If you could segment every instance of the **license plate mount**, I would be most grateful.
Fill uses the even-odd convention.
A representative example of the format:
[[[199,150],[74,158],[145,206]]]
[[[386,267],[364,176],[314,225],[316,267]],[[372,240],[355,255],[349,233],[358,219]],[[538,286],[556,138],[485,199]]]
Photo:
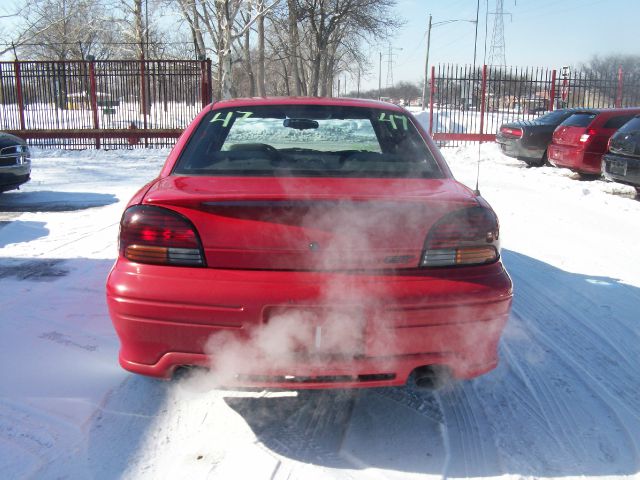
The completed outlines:
[[[361,309],[335,309],[319,307],[278,307],[268,309],[265,323],[273,325],[280,324],[277,328],[283,328],[282,334],[290,336],[290,347],[293,353],[305,355],[339,355],[358,356],[364,354],[364,345],[366,325],[365,312]]]
[[[611,160],[609,166],[609,173],[621,176],[626,176],[627,172],[627,162],[624,160]]]

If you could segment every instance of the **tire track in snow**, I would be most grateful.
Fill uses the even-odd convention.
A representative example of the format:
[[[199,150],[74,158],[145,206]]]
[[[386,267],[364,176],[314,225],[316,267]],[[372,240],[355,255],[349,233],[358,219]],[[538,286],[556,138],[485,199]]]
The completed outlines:
[[[76,447],[73,440],[77,435],[79,430],[78,426],[58,416],[41,412],[38,408],[28,405],[15,403],[6,399],[0,399],[0,440],[11,446],[13,451],[8,448],[0,454],[0,467],[5,467],[5,464],[18,461],[22,470],[34,474],[42,470],[49,464],[63,454],[56,447],[62,444],[71,449]],[[13,457],[6,456],[10,451]],[[9,471],[16,471],[12,467]]]
[[[578,356],[586,365],[593,366],[588,372],[624,402],[631,411],[638,412],[637,407],[640,403],[640,377],[637,373],[640,354],[640,328],[637,321],[637,308],[640,290],[629,285],[614,283],[616,280],[592,278],[582,275],[572,275],[549,268],[539,268],[523,262],[516,258],[509,261],[519,267],[512,271],[517,288],[514,309],[530,328],[539,333],[553,334],[555,342],[552,346],[570,350],[574,356]],[[519,275],[526,270],[529,275]],[[584,284],[592,286],[585,290]]]
[[[530,333],[526,342],[533,342],[533,347],[520,344],[513,346],[503,345],[506,366],[503,378],[507,386],[514,387],[519,383],[510,377],[515,376],[525,387],[517,396],[508,390],[502,391],[485,391],[501,402],[510,402],[512,409],[511,415],[505,415],[500,411],[493,414],[499,431],[503,432],[501,446],[510,468],[517,468],[530,475],[546,474],[551,475],[627,475],[638,470],[637,447],[634,443],[632,430],[639,431],[638,426],[629,428],[628,422],[620,417],[617,407],[608,394],[602,395],[589,379],[589,375],[568,355],[564,353],[563,347],[542,333],[531,330],[529,324],[521,327]],[[541,429],[539,421],[524,412],[517,399],[529,395],[534,403],[533,408],[544,416],[544,425]],[[544,357],[532,360],[527,354],[527,348],[544,348]],[[516,309],[511,321],[521,322]],[[519,448],[514,449],[514,441],[522,443]],[[506,429],[511,429],[512,435],[505,434]],[[513,354],[517,346],[520,355]]]
[[[629,407],[640,404],[640,390],[619,388],[624,385],[638,384],[638,378],[632,375],[637,369],[637,360],[639,351],[638,346],[639,336],[626,329],[624,325],[616,324],[617,320],[609,315],[601,317],[593,313],[598,310],[598,305],[588,301],[589,308],[570,309],[564,306],[562,299],[549,295],[549,303],[542,305],[517,305],[513,310],[519,312],[520,318],[537,317],[542,325],[534,324],[528,321],[528,327],[535,330],[538,335],[544,332],[553,332],[554,341],[549,347],[555,349],[557,347],[570,350],[574,354],[579,356],[588,365],[596,367],[590,371],[605,385],[618,395]],[[602,321],[609,326],[606,330],[592,323]],[[614,342],[609,337],[617,338]],[[599,372],[607,373],[601,376]]]
[[[492,476],[502,471],[497,449],[487,416],[484,409],[483,400],[475,390],[473,382],[460,382],[447,386],[442,390],[435,393],[443,415],[443,434],[446,438],[447,452],[447,461],[442,477]]]
[[[528,475],[552,474],[565,475],[605,475],[638,473],[638,450],[637,439],[640,429],[636,399],[640,383],[631,359],[638,358],[638,342],[626,310],[636,296],[625,286],[614,292],[623,305],[621,319],[603,325],[600,304],[603,300],[601,290],[610,284],[605,281],[582,294],[583,282],[589,277],[555,273],[550,268],[538,269],[515,258],[517,266],[509,265],[517,289],[512,317],[502,342],[503,363],[496,372],[477,381],[482,394],[487,397],[487,407],[494,410],[490,417],[498,436],[498,444],[510,472],[515,470]]]

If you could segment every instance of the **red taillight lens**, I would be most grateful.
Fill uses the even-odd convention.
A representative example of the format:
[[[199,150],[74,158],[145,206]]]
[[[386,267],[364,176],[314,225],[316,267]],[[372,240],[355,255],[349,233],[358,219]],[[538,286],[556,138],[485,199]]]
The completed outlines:
[[[500,131],[504,134],[520,138],[522,138],[523,134],[523,130],[521,128],[501,127]]]
[[[129,260],[141,263],[190,266],[204,266],[204,257],[200,240],[195,229],[189,220],[177,213],[170,210],[158,207],[137,205],[129,208],[124,212],[121,222],[120,235],[120,254]]]
[[[499,226],[497,218],[493,211],[484,207],[472,207],[450,213],[436,223],[428,234],[422,259],[421,265],[425,267],[437,267],[461,265],[474,265],[491,263],[497,261],[499,257]]]

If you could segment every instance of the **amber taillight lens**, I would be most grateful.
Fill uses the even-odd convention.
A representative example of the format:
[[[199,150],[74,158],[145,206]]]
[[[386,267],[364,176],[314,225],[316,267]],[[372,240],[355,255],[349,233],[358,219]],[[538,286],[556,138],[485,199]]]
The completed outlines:
[[[191,266],[205,266],[204,256],[200,240],[194,226],[183,216],[171,210],[154,206],[135,205],[129,208],[124,213],[121,221],[119,242],[120,248],[120,254],[127,259],[135,262],[164,265]]]
[[[459,210],[448,214],[436,223],[430,231],[427,237],[421,263],[422,267],[439,267],[486,264],[496,262],[499,257],[499,226],[497,218],[493,211],[488,208],[479,206]]]

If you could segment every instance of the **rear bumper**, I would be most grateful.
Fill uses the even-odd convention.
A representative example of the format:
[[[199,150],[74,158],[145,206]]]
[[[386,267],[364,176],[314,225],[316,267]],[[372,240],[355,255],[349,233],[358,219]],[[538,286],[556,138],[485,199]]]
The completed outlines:
[[[548,148],[548,159],[551,164],[557,167],[567,168],[577,172],[593,174],[600,174],[601,153],[589,152],[578,146],[550,144]]]
[[[508,138],[498,133],[496,136],[496,141],[499,145],[502,153],[513,158],[540,161],[543,159],[545,150],[535,146],[530,146],[525,144],[522,139]]]
[[[612,154],[603,155],[602,168],[602,172],[606,178],[629,185],[639,187],[640,185],[640,158],[630,157]]]
[[[119,259],[111,272],[107,284],[107,297],[110,314],[121,342],[120,363],[125,369],[141,374],[167,378],[179,366],[196,365],[232,371],[233,375],[225,375],[224,385],[309,388],[390,386],[405,384],[411,371],[420,366],[435,365],[448,367],[455,378],[472,378],[493,369],[497,363],[497,345],[509,315],[512,293],[510,278],[500,263],[482,267],[435,271],[431,274],[375,275],[336,273],[243,271],[166,267],[135,264]],[[278,346],[276,357],[262,343],[289,336],[295,337],[295,342],[288,341],[284,355]],[[332,337],[329,330],[337,328],[333,318],[339,318],[340,334]],[[288,330],[270,331],[282,319]]]

